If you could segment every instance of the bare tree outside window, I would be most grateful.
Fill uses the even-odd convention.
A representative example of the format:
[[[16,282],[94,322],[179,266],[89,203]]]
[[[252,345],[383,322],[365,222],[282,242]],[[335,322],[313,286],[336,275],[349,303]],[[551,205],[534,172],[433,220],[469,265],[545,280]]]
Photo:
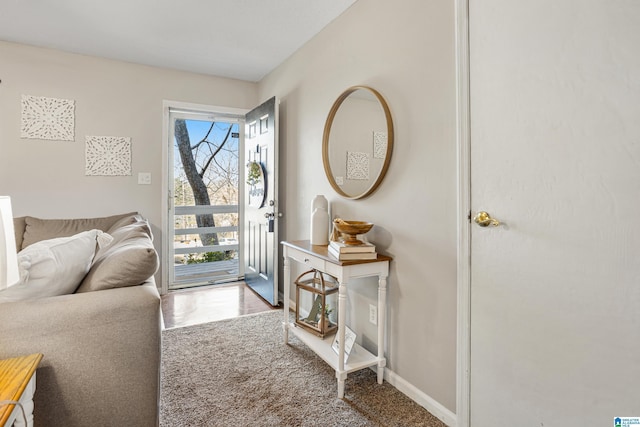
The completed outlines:
[[[222,122],[208,122],[192,120],[176,119],[174,132],[176,148],[182,167],[174,182],[174,192],[176,205],[190,206],[231,205],[238,205],[238,163],[237,124]],[[190,228],[194,225],[199,228],[216,227],[216,222],[222,225],[237,225],[237,214],[195,214],[195,224],[191,225],[192,218],[187,219],[183,218],[183,228]],[[188,262],[205,262],[228,259],[230,253],[207,253],[197,258],[190,254]],[[205,232],[198,233],[202,246],[220,245],[221,241],[219,233]]]

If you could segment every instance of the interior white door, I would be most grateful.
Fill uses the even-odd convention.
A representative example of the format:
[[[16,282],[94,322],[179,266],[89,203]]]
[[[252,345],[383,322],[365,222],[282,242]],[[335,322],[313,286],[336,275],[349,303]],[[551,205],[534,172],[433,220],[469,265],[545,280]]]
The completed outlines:
[[[245,169],[244,226],[244,265],[245,282],[271,305],[277,305],[279,300],[278,291],[278,252],[279,248],[278,229],[278,100],[273,97],[264,103],[247,113],[245,125],[245,155],[246,165]]]
[[[471,226],[470,426],[613,426],[615,416],[640,416],[640,224],[640,2],[617,0],[563,1],[486,0],[469,2],[471,155],[471,203],[473,214],[485,210],[501,223],[497,226]]]

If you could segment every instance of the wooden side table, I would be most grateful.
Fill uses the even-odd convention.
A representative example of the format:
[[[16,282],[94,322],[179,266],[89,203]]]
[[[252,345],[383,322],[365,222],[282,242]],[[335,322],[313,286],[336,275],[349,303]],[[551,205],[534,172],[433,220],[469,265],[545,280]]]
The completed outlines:
[[[311,245],[309,240],[301,241],[282,242],[284,261],[284,343],[288,343],[288,333],[292,332],[335,370],[338,386],[338,397],[343,399],[345,382],[348,373],[377,365],[377,380],[380,385],[383,381],[386,359],[384,354],[386,311],[387,279],[389,272],[390,257],[378,254],[377,259],[340,261],[328,255],[328,246]],[[335,277],[339,281],[338,312],[338,326],[339,350],[337,355],[332,348],[332,340],[320,338],[289,322],[289,297],[291,282],[290,261],[294,261]],[[378,276],[378,296],[377,307],[378,311],[377,328],[378,337],[377,354],[373,354],[357,344],[354,345],[355,353],[350,356],[348,362],[344,361],[345,347],[345,326],[347,302],[347,286],[351,279],[366,277]]]
[[[0,404],[0,426],[33,427],[33,410],[34,408],[33,397],[35,391],[36,369],[44,355],[38,353],[32,355],[0,360],[0,402],[7,401],[16,401],[21,404],[25,414],[27,424],[25,426],[22,411],[16,404]]]

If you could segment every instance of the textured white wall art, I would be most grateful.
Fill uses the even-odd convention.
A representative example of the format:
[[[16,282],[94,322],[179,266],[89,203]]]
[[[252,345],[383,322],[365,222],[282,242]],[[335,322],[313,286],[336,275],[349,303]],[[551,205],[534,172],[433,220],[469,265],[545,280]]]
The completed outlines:
[[[386,132],[379,132],[373,131],[373,158],[383,159],[386,157],[387,147],[387,140],[388,140]]]
[[[369,180],[369,165],[370,161],[368,153],[360,152],[347,152],[347,179],[358,180]]]
[[[86,161],[86,168],[85,175],[90,176],[131,176],[131,137],[95,136],[86,136],[86,145],[85,149]]]
[[[22,95],[21,138],[36,139],[71,141],[75,141],[75,101],[73,100],[31,96],[32,95]]]

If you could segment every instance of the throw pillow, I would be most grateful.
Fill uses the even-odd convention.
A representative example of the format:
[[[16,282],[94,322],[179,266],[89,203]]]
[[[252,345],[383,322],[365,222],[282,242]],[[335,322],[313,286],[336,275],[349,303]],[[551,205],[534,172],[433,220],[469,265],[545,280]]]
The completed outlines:
[[[98,250],[90,270],[78,288],[76,292],[81,293],[116,288],[140,285],[154,275],[159,266],[159,259],[153,245],[151,231],[147,221],[140,220],[132,224],[126,225],[112,231],[113,240],[111,244]]]
[[[89,270],[96,251],[96,240],[110,240],[110,236],[100,230],[90,230],[72,236],[41,241],[33,244],[18,253],[18,260],[20,272],[20,282],[0,292],[0,302],[14,301],[32,298],[38,298],[69,294],[73,293]]]
[[[16,251],[19,252],[22,248],[23,239],[24,233],[26,226],[26,217],[18,217],[14,219],[14,231],[16,246]]]
[[[29,216],[25,217],[25,229],[21,249],[24,249],[30,245],[42,240],[71,236],[81,232],[96,229],[104,231],[108,231],[112,225],[124,218],[135,215],[136,212],[129,213],[105,217],[72,219],[42,219]]]
[[[114,223],[108,230],[103,230],[109,233],[111,233],[124,226],[134,224],[138,222],[145,222],[144,218],[138,214],[133,214],[131,215],[125,216]]]

